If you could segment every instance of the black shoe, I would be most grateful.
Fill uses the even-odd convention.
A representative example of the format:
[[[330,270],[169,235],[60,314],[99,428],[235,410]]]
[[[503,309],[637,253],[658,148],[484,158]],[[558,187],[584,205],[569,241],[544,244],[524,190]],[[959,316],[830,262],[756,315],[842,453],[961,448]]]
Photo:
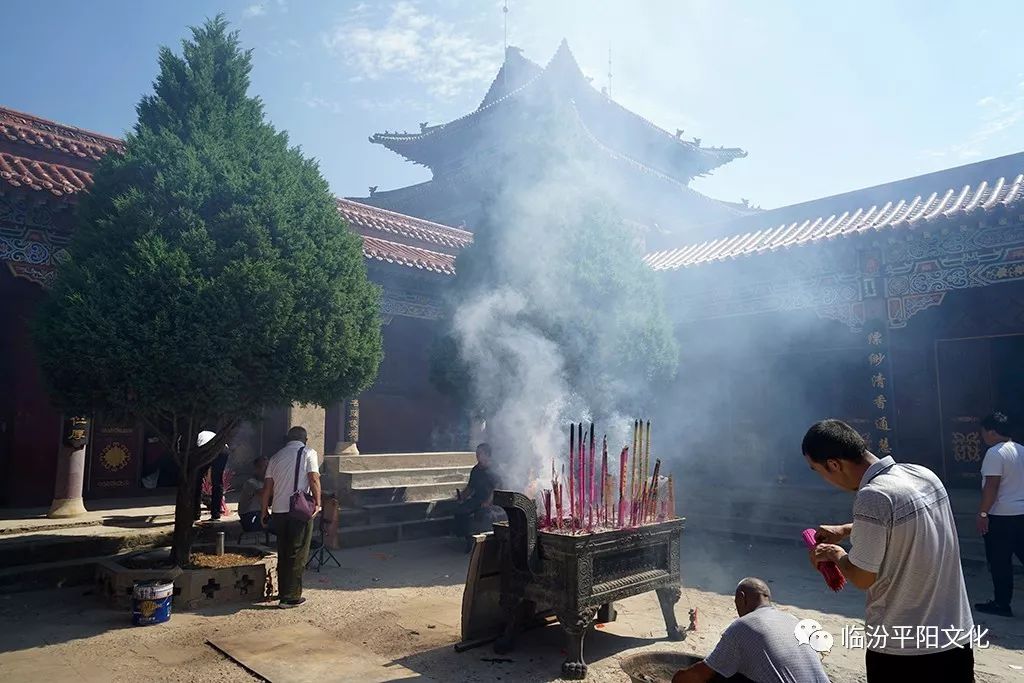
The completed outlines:
[[[976,610],[983,613],[1006,617],[1013,617],[1013,615],[1011,607],[1007,605],[1002,605],[994,601],[990,601],[986,603],[976,603],[974,606]]]
[[[278,603],[280,608],[285,609],[297,607],[301,605],[307,600],[304,596],[299,598],[290,600],[282,600]]]

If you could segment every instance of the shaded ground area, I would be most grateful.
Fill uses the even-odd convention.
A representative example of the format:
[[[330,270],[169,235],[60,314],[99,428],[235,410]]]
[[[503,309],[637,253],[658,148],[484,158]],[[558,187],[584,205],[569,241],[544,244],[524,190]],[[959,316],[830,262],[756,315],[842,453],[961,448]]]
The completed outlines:
[[[230,606],[176,614],[168,624],[132,628],[128,614],[102,607],[96,597],[75,589],[0,596],[0,679],[26,682],[63,680],[94,681],[250,681],[258,679],[205,643],[208,637],[250,635],[256,642],[267,629],[307,623],[339,641],[336,676],[317,680],[368,680],[343,666],[364,652],[368,661],[399,664],[422,681],[556,681],[562,656],[561,632],[554,626],[525,634],[516,653],[498,657],[487,646],[459,654],[451,646],[459,640],[460,605],[467,559],[452,540],[427,540],[339,552],[342,568],[306,573],[308,604],[296,610],[279,610],[267,605]],[[683,566],[686,589],[676,612],[684,625],[691,606],[699,610],[699,628],[683,644],[668,643],[654,593],[619,602],[619,621],[588,635],[587,650],[592,682],[627,682],[617,660],[638,651],[674,650],[706,655],[717,641],[718,635],[734,616],[731,596],[736,580],[752,573],[770,581],[778,605],[802,617],[815,618],[836,637],[836,646],[825,660],[834,682],[862,682],[863,652],[844,649],[839,638],[843,627],[861,622],[863,596],[853,588],[836,595],[826,589],[799,546],[709,541],[695,535],[685,539]],[[1024,680],[1024,653],[1024,619],[981,618],[993,646],[977,654],[980,682]],[[974,571],[968,577],[972,598],[987,598],[990,588],[986,574]],[[303,661],[294,661],[292,681],[303,681]],[[1020,591],[1015,607],[1024,616],[1024,593]],[[316,664],[322,672],[323,656]]]

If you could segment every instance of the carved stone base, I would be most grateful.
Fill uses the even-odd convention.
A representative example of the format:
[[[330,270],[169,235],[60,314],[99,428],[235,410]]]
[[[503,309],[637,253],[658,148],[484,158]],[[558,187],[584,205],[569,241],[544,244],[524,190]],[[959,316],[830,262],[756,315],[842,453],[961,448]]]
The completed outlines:
[[[342,455],[346,456],[359,455],[360,453],[355,442],[344,441],[336,443],[332,455]]]
[[[54,499],[48,512],[47,517],[52,518],[71,518],[83,515],[87,513],[82,497],[77,498],[59,499]]]

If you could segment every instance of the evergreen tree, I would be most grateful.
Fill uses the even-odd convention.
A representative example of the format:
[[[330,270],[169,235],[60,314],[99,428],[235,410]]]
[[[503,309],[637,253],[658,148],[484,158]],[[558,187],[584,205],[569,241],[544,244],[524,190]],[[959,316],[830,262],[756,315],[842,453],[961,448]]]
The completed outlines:
[[[55,396],[66,409],[97,414],[127,414],[141,421],[174,454],[179,470],[173,558],[179,566],[187,562],[193,524],[191,503],[197,472],[212,460],[241,421],[256,417],[261,408],[302,402],[323,405],[357,393],[372,383],[382,356],[378,289],[367,280],[359,237],[347,230],[318,166],[264,119],[261,101],[248,95],[251,51],[244,51],[222,16],[193,29],[179,56],[162,47],[154,91],[137,104],[138,122],[126,139],[124,154],[107,156],[96,171],[92,190],[79,207],[77,232],[53,290],[37,321],[36,337],[42,368]],[[218,438],[197,449],[197,432],[209,427]]]

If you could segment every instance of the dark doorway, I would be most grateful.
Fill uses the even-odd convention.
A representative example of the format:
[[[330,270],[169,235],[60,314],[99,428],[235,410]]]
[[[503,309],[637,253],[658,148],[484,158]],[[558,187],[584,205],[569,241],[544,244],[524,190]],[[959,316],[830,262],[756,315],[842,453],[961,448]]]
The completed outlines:
[[[980,420],[994,410],[1006,411],[1013,416],[1024,416],[1024,335],[942,340],[936,341],[936,354],[941,417],[944,478],[949,487],[978,487],[980,465],[986,449],[978,432]]]

